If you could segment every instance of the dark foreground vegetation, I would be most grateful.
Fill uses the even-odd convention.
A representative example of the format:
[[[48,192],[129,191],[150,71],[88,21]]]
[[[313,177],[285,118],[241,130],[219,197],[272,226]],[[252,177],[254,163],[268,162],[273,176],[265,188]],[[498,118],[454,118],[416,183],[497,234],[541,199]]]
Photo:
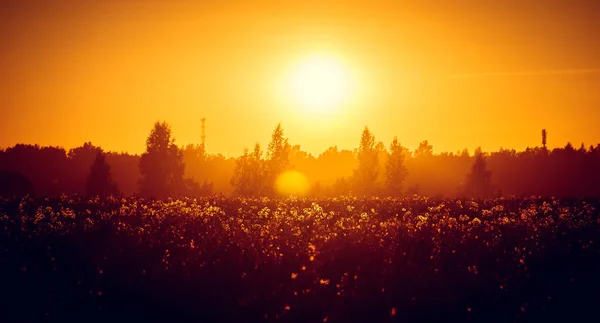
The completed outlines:
[[[268,200],[264,199],[207,198],[198,200],[90,199],[64,197],[55,199],[5,199],[0,201],[0,264],[2,321],[106,321],[131,322],[158,321],[168,322],[193,321],[251,322],[274,321],[292,322],[483,321],[594,321],[600,298],[599,200],[514,199],[506,198],[484,200],[411,198],[358,200],[350,198]]]

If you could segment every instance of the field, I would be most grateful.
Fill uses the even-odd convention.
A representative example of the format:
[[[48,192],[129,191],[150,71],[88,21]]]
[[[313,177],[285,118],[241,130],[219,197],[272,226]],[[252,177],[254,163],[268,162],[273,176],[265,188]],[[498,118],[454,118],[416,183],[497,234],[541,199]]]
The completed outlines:
[[[310,322],[475,321],[590,320],[600,302],[599,200],[579,199],[506,198],[483,200],[455,199],[431,199],[417,196],[400,199],[360,199],[345,197],[329,199],[254,199],[213,197],[199,200],[87,199],[65,196],[55,199],[4,199],[0,201],[0,272],[3,282],[0,292],[3,321],[136,321]]]

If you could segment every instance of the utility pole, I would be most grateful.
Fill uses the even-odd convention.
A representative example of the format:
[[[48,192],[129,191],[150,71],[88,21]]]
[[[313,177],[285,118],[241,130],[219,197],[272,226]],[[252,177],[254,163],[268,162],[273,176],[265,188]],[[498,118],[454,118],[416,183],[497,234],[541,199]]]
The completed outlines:
[[[206,118],[202,118],[201,121],[201,146],[203,154],[205,153],[205,141],[206,137],[205,132],[205,122]]]

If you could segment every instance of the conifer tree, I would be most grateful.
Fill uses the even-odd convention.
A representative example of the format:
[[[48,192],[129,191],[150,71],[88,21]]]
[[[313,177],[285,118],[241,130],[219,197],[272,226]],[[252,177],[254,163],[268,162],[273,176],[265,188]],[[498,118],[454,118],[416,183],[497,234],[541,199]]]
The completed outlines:
[[[105,197],[113,195],[119,195],[119,191],[116,184],[112,178],[110,167],[106,162],[105,155],[101,150],[99,150],[93,163],[90,169],[90,172],[86,184],[86,190],[87,196],[96,196]]]

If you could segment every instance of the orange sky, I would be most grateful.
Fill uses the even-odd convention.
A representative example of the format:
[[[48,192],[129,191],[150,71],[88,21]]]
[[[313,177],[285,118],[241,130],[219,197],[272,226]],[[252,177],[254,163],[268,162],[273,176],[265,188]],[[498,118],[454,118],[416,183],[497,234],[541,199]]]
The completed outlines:
[[[22,143],[76,147],[89,140],[107,150],[141,153],[154,120],[170,122],[178,144],[199,143],[201,117],[207,117],[207,151],[235,157],[255,142],[266,145],[277,122],[281,121],[291,143],[300,145],[309,152],[317,155],[328,147],[355,148],[358,144],[362,128],[367,124],[378,138],[388,145],[394,136],[411,149],[427,138],[437,152],[482,146],[484,150],[497,150],[500,146],[521,149],[539,144],[541,128],[549,129],[549,147],[562,146],[567,142],[593,144],[600,142],[600,1],[333,1],[326,5],[319,1],[176,1],[108,0],[102,1],[2,1],[0,19],[0,109],[0,148]],[[326,115],[301,110],[278,91],[288,70],[313,53],[323,53],[343,61],[357,81],[351,100]]]

